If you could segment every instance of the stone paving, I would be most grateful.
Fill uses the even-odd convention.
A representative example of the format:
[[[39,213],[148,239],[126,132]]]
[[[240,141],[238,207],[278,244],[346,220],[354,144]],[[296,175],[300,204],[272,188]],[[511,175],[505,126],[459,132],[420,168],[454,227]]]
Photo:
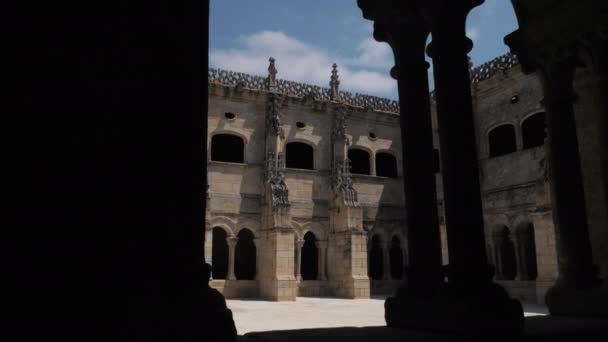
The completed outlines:
[[[347,299],[325,298],[310,298],[298,297],[295,302],[277,302],[253,300],[227,300],[228,307],[232,310],[239,335],[254,331],[285,330],[311,328],[384,326],[384,299]],[[539,305],[525,304],[526,316],[543,315],[547,313],[546,308]]]

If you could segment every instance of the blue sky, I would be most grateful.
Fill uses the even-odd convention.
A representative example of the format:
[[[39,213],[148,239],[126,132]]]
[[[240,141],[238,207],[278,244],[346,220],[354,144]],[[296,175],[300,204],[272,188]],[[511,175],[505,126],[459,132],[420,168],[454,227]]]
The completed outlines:
[[[308,83],[327,87],[329,81],[332,63],[338,63],[342,90],[370,94],[397,99],[396,82],[389,77],[389,70],[395,64],[388,44],[375,42],[372,37],[372,21],[364,20],[355,0],[211,0],[210,66],[266,76],[269,56],[275,57],[279,78]],[[475,44],[470,55],[475,66],[509,51],[503,42],[503,37],[518,28],[509,0],[486,0],[484,4],[474,9],[469,16],[466,31]]]

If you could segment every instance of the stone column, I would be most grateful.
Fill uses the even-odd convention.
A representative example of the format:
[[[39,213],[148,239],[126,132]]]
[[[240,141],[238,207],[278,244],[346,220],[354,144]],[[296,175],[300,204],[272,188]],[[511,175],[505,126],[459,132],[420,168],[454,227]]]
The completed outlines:
[[[325,258],[326,260],[327,241],[317,241],[316,244],[318,252],[318,275],[317,279],[320,280],[327,280],[326,271],[326,263]]]
[[[256,253],[255,257],[256,259],[255,268],[254,279],[256,280],[258,279],[260,259],[258,253],[258,242],[260,242],[260,239],[258,238],[254,238],[253,240],[253,244],[255,248]]]
[[[497,234],[492,236],[492,240],[491,247],[492,253],[491,257],[493,261],[494,265],[495,275],[495,279],[500,280],[504,280],[504,275],[502,267],[502,260],[500,250],[501,252],[502,237]]]
[[[439,288],[442,280],[441,273],[441,253],[434,168],[434,154],[428,76],[428,64],[425,60],[425,47],[429,32],[421,16],[415,13],[402,13],[403,17],[396,16],[390,5],[371,0],[358,2],[366,19],[374,20],[374,39],[387,42],[393,50],[396,65],[391,71],[391,76],[397,80],[400,104],[400,117],[405,203],[407,208],[406,223],[408,230],[404,232],[407,237],[409,260],[406,275],[407,280],[399,291],[404,300],[409,295],[430,294]],[[401,320],[402,313],[398,313],[398,306],[409,306],[406,302],[397,304],[402,299],[389,299],[387,301],[387,320]],[[388,311],[397,310],[394,314]]]
[[[573,89],[573,80],[575,60],[572,56],[547,61],[539,68],[545,96],[544,100],[547,116],[547,131],[548,135],[546,147],[550,171],[551,198],[556,236],[556,243],[558,254],[558,278],[554,286],[547,292],[546,301],[551,313],[556,314],[573,313],[587,309],[571,300],[574,290],[594,287],[595,279],[589,235],[578,145],[573,107],[575,96]]]
[[[498,334],[506,336],[520,336],[523,332],[523,310],[518,300],[512,300],[501,286],[493,282],[493,268],[487,262],[482,202],[480,191],[479,169],[467,54],[472,49],[473,43],[465,34],[465,23],[469,11],[483,1],[433,1],[433,6],[421,5],[432,31],[433,40],[426,51],[433,60],[437,114],[444,193],[444,203],[449,255],[448,281],[447,302],[453,301],[449,311],[454,312],[461,310],[468,313],[443,317],[447,329],[454,331],[465,331],[477,334]],[[463,326],[453,326],[459,320]]]
[[[516,261],[516,273],[515,280],[520,280],[518,281],[527,280],[527,275],[525,261],[525,254],[523,254],[525,246],[525,242],[521,239],[523,237],[515,236],[516,237],[512,240],[514,248],[514,252]]]
[[[383,247],[382,253],[383,257],[383,280],[390,280],[392,279],[390,269],[390,252],[389,254],[390,243],[386,243]]]
[[[296,273],[295,271],[296,280],[298,281],[302,281],[301,270],[301,257],[302,249],[304,245],[305,240],[300,240],[296,241],[296,256],[295,265]]]
[[[205,262],[213,267],[212,262],[212,253],[213,243],[212,245],[213,240],[212,229],[208,227],[206,227],[205,232],[204,253]]]
[[[370,153],[370,175],[375,176],[377,175],[376,164],[376,157],[375,153]]]
[[[235,273],[234,274],[235,258],[235,249],[237,242],[237,238],[235,237],[229,237],[225,240],[227,240],[229,251],[228,269],[227,280],[236,280]]]

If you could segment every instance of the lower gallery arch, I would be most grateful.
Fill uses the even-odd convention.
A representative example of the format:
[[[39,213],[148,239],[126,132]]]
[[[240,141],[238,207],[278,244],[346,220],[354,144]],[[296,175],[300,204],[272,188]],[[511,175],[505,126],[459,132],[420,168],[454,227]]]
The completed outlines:
[[[372,238],[371,245],[369,253],[368,268],[368,276],[373,280],[381,280],[383,277],[383,257],[382,244],[380,239],[378,235],[374,235]]]
[[[227,274],[228,270],[228,255],[229,251],[227,241],[227,234],[225,230],[219,227],[214,227],[212,231],[212,277],[215,279],[226,279]]]
[[[304,237],[304,244],[302,248],[301,259],[301,275],[303,280],[316,280],[318,273],[318,250],[316,244],[317,239],[315,235],[311,232],[307,232]]]
[[[404,267],[403,259],[404,261],[404,255],[401,246],[401,242],[398,236],[394,236],[391,241],[389,253],[390,261],[390,273],[392,279],[402,279],[403,275]]]
[[[523,275],[529,280],[536,280],[538,273],[536,253],[535,238],[534,227],[532,223],[529,223],[524,229],[524,239],[521,244],[523,249],[522,253],[526,269],[527,274]]]
[[[505,225],[501,232],[501,240],[499,248],[500,258],[500,265],[502,272],[503,280],[514,280],[517,274],[517,266],[515,252],[515,246],[512,239],[509,229]]]
[[[242,229],[237,236],[237,243],[235,249],[235,275],[238,280],[254,280],[256,272],[256,247],[254,241],[254,234],[248,229]]]

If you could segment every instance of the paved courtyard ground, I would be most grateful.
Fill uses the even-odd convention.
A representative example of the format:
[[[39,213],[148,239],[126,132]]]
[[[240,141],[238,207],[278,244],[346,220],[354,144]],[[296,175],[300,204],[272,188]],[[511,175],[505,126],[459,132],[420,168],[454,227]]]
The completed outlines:
[[[283,330],[309,328],[342,327],[384,326],[384,299],[360,299],[310,298],[299,297],[295,302],[276,302],[252,300],[227,300],[228,307],[232,310],[239,335],[254,331]],[[523,305],[527,316],[547,314],[546,308],[539,305]]]

